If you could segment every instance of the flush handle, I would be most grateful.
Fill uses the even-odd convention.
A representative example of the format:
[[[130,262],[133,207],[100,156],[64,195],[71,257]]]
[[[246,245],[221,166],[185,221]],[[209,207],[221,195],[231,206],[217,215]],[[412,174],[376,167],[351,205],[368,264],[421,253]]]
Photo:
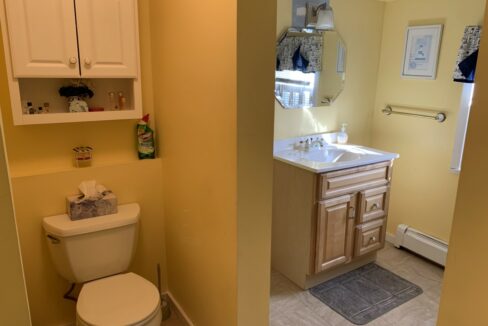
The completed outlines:
[[[61,241],[59,241],[61,240],[51,235],[47,235],[47,237],[51,242],[53,244],[60,244]]]

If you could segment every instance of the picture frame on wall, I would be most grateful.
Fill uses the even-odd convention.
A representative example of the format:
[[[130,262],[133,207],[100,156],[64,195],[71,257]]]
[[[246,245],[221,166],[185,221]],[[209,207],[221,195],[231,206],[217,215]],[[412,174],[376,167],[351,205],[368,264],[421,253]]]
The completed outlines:
[[[439,24],[437,25],[415,26],[407,27],[405,44],[404,57],[402,71],[402,77],[407,78],[436,79],[437,66],[442,35],[443,25]]]

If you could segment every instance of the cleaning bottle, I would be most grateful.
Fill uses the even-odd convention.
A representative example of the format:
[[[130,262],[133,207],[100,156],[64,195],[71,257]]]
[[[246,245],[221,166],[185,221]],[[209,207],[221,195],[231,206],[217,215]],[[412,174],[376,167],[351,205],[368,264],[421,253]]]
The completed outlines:
[[[139,159],[154,159],[155,155],[154,134],[152,129],[148,125],[149,118],[149,114],[146,114],[139,122],[137,125],[138,149],[138,155]]]
[[[346,131],[347,124],[345,123],[343,123],[341,129],[342,130],[338,133],[337,134],[337,143],[340,144],[346,144],[348,140],[348,135]]]

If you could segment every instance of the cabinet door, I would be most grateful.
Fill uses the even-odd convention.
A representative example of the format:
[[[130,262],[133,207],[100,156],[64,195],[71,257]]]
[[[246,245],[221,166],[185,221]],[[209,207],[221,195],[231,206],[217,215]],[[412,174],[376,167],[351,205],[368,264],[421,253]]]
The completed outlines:
[[[358,224],[368,222],[376,219],[385,217],[388,213],[389,192],[389,186],[380,187],[366,190],[360,193],[360,202],[358,216]]]
[[[138,17],[136,0],[75,0],[76,8],[81,71],[82,77],[129,78],[138,78]]]
[[[346,195],[319,203],[317,226],[316,249],[316,263],[315,272],[319,272],[348,262],[352,259],[354,234],[355,204],[355,196]]]
[[[357,226],[356,233],[356,244],[355,255],[358,257],[378,250],[384,248],[385,242],[386,227],[384,218],[367,223]]]
[[[76,32],[75,9],[72,1],[60,0],[5,0],[9,39],[14,77],[79,77],[78,54]]]

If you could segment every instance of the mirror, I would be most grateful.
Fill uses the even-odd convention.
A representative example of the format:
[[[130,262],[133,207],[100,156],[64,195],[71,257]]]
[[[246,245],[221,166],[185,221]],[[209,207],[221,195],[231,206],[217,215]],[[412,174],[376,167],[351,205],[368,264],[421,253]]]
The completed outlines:
[[[345,80],[346,52],[345,44],[338,31],[298,31],[290,29],[279,38],[277,45],[277,58],[275,78],[275,95],[277,100],[284,109],[298,109],[325,106],[330,105],[339,95],[343,89]]]

